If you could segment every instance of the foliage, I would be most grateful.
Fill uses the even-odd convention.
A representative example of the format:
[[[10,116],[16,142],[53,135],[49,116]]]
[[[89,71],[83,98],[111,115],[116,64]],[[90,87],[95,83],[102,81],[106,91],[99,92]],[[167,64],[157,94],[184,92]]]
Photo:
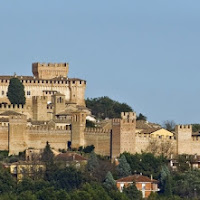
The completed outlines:
[[[89,120],[86,120],[86,127],[93,127],[94,128],[95,127],[95,123]]]
[[[177,195],[183,198],[183,197],[187,197],[190,199],[195,198],[200,196],[200,171],[198,170],[192,170],[194,171],[189,171],[179,174],[181,173],[177,173],[173,178],[174,183],[172,189],[175,195]]]
[[[133,154],[135,155],[126,152],[122,154],[126,157],[128,163],[130,164],[132,174],[133,173],[141,173],[146,176],[150,177],[152,175],[156,180],[159,177],[162,165],[166,163],[167,162],[166,158],[165,158],[161,156],[156,157],[151,153]]]
[[[86,106],[90,109],[91,109],[93,115],[100,119],[111,118],[120,118],[121,112],[129,112],[133,111],[131,107],[125,103],[120,103],[111,99],[108,97],[105,96],[103,97],[96,98],[86,99]]]
[[[179,172],[184,172],[189,170],[190,168],[189,162],[191,158],[189,155],[181,154],[183,155],[178,155],[177,159],[178,165],[177,167]]]
[[[192,124],[192,131],[195,132],[200,131],[200,124]]]
[[[7,156],[8,158],[8,151],[0,151],[0,161],[4,160]]]
[[[47,140],[46,145],[43,151],[42,155],[41,160],[47,164],[48,165],[52,165],[54,160],[54,155],[48,142]]]
[[[113,177],[111,172],[109,170],[106,175],[105,180],[103,184],[105,187],[106,188],[109,190],[114,189],[116,189],[116,183]]]
[[[125,187],[123,190],[123,191],[130,200],[138,200],[142,199],[142,193],[139,191],[137,189],[135,185],[135,183],[131,184],[129,187]]]
[[[68,167],[64,169],[59,169],[53,173],[52,174],[50,181],[55,188],[60,189],[64,189],[68,191],[79,188],[82,183],[83,183],[84,179],[84,178],[80,171],[78,171],[74,168],[72,167]]]
[[[10,79],[10,82],[8,88],[7,96],[11,103],[15,105],[15,104],[19,105],[20,104],[24,105],[26,101],[25,95],[24,86],[20,81],[18,78],[14,78]]]
[[[93,150],[90,154],[87,165],[86,167],[89,172],[91,173],[95,172],[95,171],[99,166],[98,158],[97,157],[94,151]]]
[[[92,153],[90,152],[94,151],[95,148],[94,145],[89,145],[91,146],[86,146],[85,149],[84,147],[82,151],[85,153]]]
[[[167,120],[163,122],[163,128],[164,128],[169,131],[174,131],[175,129],[176,123],[172,120]]]
[[[129,164],[126,159],[125,155],[122,154],[120,158],[119,159],[119,164],[116,169],[118,177],[121,178],[121,177],[125,177],[131,174],[131,169]]]
[[[140,113],[139,114],[137,117],[137,120],[142,120],[147,121],[147,117]]]
[[[13,178],[9,172],[5,169],[4,169],[2,165],[0,165],[0,193],[3,194],[1,193],[12,192],[15,188],[15,182]]]

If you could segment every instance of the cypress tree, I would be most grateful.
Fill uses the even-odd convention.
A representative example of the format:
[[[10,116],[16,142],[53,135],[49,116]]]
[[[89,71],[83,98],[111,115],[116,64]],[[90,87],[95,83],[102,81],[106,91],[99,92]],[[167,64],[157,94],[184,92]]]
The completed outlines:
[[[24,105],[26,101],[25,95],[24,86],[20,81],[18,78],[14,78],[10,79],[10,82],[8,88],[7,96],[10,102],[15,105],[15,104],[19,105],[20,104]]]

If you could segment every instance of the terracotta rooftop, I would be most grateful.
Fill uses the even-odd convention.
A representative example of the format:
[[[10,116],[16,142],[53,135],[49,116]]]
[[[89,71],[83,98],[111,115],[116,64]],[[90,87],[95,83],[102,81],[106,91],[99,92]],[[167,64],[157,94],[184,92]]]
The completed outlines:
[[[17,115],[23,115],[23,114],[13,111],[6,111],[2,113],[1,112],[0,116],[4,116]]]
[[[158,130],[160,130],[160,128],[155,129],[157,128],[147,128],[149,129],[144,129],[141,131],[139,132],[145,134],[150,134]]]
[[[120,179],[116,180],[116,182],[133,182],[133,181],[137,183],[138,182],[157,182],[157,180],[152,179],[152,180],[148,177],[147,176],[139,175],[133,175],[125,177],[124,177]]]
[[[68,152],[66,153],[61,153],[58,155],[56,157],[57,160],[68,161],[86,161],[87,159],[80,155],[76,153]]]

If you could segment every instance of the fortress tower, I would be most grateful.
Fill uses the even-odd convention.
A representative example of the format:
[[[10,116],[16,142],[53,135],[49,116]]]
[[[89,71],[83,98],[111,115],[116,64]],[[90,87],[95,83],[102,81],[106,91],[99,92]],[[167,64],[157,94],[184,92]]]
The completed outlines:
[[[33,120],[36,121],[43,121],[47,119],[48,118],[47,115],[47,97],[45,96],[35,96],[31,98],[33,99],[32,100],[33,104],[32,102],[33,116]]]
[[[191,149],[192,129],[192,125],[177,125],[175,128],[176,137],[177,143],[177,153],[180,154],[192,154]]]
[[[8,138],[9,148],[9,154],[12,155],[18,155],[19,152],[23,152],[27,147],[27,145],[28,137],[26,133],[27,117],[24,115],[18,115],[14,116],[10,116],[9,121]]]
[[[131,153],[135,153],[135,137],[136,119],[136,113],[132,112],[122,112],[121,115],[121,119],[113,119],[112,124],[112,158],[114,158],[118,156],[122,153],[126,151]]]
[[[32,66],[32,71],[34,76],[39,79],[52,79],[56,77],[62,77],[66,78],[68,74],[69,66],[69,64],[67,63],[47,63],[49,64],[43,63],[33,63]]]
[[[63,112],[65,109],[65,95],[62,94],[58,92],[52,96],[52,102],[54,105],[54,115],[58,115],[56,114]]]
[[[77,148],[81,146],[84,146],[84,132],[86,125],[86,113],[82,112],[77,112],[73,114],[72,119],[72,139],[71,137],[72,144],[72,148]]]

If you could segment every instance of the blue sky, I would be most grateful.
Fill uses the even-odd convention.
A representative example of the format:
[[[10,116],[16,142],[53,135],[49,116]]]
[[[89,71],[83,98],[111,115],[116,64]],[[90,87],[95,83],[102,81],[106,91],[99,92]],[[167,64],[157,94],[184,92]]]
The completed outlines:
[[[31,62],[69,62],[70,66],[69,76],[81,78],[87,80],[87,86],[86,97],[108,96],[118,101],[128,103],[137,113],[141,112],[147,116],[149,121],[161,123],[165,120],[173,120],[177,123],[200,123],[200,86],[199,82],[200,70],[200,1],[172,0],[139,1],[131,0],[111,0],[107,1],[81,0],[70,1],[66,0],[26,1],[9,0],[0,2],[0,57],[1,61],[0,74],[11,75],[15,72],[19,75],[31,75]]]

